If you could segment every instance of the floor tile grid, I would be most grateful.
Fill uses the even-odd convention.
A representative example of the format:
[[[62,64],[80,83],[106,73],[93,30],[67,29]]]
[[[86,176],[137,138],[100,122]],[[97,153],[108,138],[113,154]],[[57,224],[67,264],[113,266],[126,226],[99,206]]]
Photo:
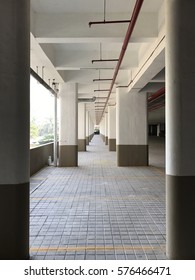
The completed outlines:
[[[38,191],[32,194],[32,200],[41,197],[43,197],[35,208],[32,205],[32,218],[41,215],[40,223],[34,227],[32,235],[36,241],[32,243],[32,247],[47,245],[51,246],[47,253],[52,259],[56,254],[66,257],[66,255],[73,255],[76,259],[79,254],[78,250],[70,252],[63,252],[64,256],[58,249],[55,253],[52,249],[52,245],[60,245],[57,247],[73,246],[77,247],[83,245],[85,246],[94,245],[98,248],[102,245],[112,244],[112,248],[105,248],[103,257],[103,251],[93,250],[85,250],[80,252],[85,253],[84,259],[88,254],[96,258],[96,255],[101,255],[103,259],[107,254],[112,258],[118,258],[117,256],[128,258],[142,258],[147,258],[147,252],[140,254],[140,248],[136,251],[132,249],[125,251],[125,247],[135,244],[144,245],[151,244],[147,238],[143,244],[140,238],[143,234],[157,234],[155,226],[153,222],[154,218],[150,209],[154,206],[153,199],[151,202],[151,194],[144,188],[144,194],[136,195],[136,188],[139,187],[139,194],[142,187],[131,181],[131,176],[140,177],[145,176],[144,183],[148,177],[160,177],[154,170],[150,171],[141,168],[138,173],[135,169],[125,168],[115,168],[114,172],[109,171],[104,173],[108,164],[108,160],[100,161],[100,169],[98,166],[97,157],[94,157],[96,164],[92,167],[83,164],[81,173],[77,167],[67,171],[67,169],[60,170],[49,167],[51,172],[47,179]],[[123,232],[119,221],[123,218],[125,225]],[[139,219],[143,218],[145,214],[145,227],[143,225]],[[49,179],[55,177],[54,183],[52,185],[52,179],[48,185]],[[149,213],[145,213],[148,205],[149,198]],[[122,254],[120,249],[121,243],[124,249]],[[131,239],[134,233],[137,239]],[[40,235],[46,237],[50,238],[40,238]],[[77,177],[75,182],[74,172]],[[43,214],[50,213],[47,217]],[[102,217],[106,217],[104,223]],[[111,181],[107,180],[110,175]],[[104,145],[104,156],[106,152]],[[114,173],[120,170],[119,174]],[[148,258],[152,256],[155,258],[151,253]],[[40,245],[39,240],[43,242]],[[150,224],[152,218],[152,226]],[[163,238],[161,242],[165,242]],[[151,178],[148,179],[151,183]],[[161,231],[160,234],[165,234]],[[112,164],[112,171],[114,165]],[[138,219],[140,222],[136,223]]]

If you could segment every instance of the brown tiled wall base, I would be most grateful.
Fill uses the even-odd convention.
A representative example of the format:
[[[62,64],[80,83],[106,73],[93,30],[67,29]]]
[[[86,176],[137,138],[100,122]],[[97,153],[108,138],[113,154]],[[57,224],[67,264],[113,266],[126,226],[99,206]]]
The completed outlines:
[[[89,145],[89,137],[87,135],[86,140],[86,145]]]
[[[29,183],[24,183],[22,184],[11,184],[7,185],[1,184],[0,187],[0,223],[1,227],[0,234],[0,260],[23,260],[29,258]]]
[[[78,151],[86,151],[86,139],[78,139]]]
[[[148,164],[148,145],[117,145],[117,165],[120,166],[147,166]]]
[[[116,139],[108,139],[109,151],[116,151]]]
[[[30,175],[32,175],[34,174],[42,168],[48,165],[48,157],[51,156],[53,160],[53,143],[49,143],[49,144],[39,146],[39,147],[34,148],[30,149]]]
[[[195,258],[195,202],[195,176],[178,176],[166,175],[166,185],[167,207],[167,245],[167,257],[171,259],[178,259],[182,260],[185,259],[189,259],[194,260]]]
[[[73,167],[78,166],[78,146],[76,145],[66,145],[62,146],[59,146],[59,166],[62,167]]]

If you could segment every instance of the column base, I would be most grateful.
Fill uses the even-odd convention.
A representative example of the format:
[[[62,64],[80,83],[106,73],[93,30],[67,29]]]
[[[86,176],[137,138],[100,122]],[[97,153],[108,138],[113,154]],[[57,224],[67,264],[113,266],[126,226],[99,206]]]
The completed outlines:
[[[1,227],[0,234],[0,260],[22,260],[29,259],[29,183],[24,183],[22,184],[14,184],[6,185],[0,184],[0,223]]]
[[[148,164],[148,145],[117,145],[117,165],[120,166],[147,166]]]
[[[87,135],[86,140],[86,145],[89,145],[89,137]]]
[[[62,145],[64,146],[59,146],[59,167],[77,167],[78,165],[78,146],[76,145]]]
[[[116,151],[116,139],[108,139],[109,151]]]
[[[167,211],[166,216],[167,222],[166,226],[167,230],[167,256],[169,259],[182,260],[194,260],[195,258],[195,200],[195,176],[176,176],[166,175],[166,191]]]
[[[86,151],[86,140],[84,139],[78,139],[78,151]]]

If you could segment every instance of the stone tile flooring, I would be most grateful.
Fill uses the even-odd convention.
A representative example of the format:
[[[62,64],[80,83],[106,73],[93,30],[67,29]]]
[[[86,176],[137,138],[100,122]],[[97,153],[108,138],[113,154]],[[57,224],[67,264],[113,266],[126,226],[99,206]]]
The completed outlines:
[[[108,147],[104,144],[99,135],[95,135],[87,148],[88,152],[79,152],[79,167],[69,168],[57,168],[49,166],[32,176],[31,181],[30,231],[31,259],[68,260],[107,260],[166,259],[165,252],[165,177],[163,168],[154,166],[159,157],[155,157],[155,151],[152,160],[152,167],[116,167],[116,152],[109,152]]]

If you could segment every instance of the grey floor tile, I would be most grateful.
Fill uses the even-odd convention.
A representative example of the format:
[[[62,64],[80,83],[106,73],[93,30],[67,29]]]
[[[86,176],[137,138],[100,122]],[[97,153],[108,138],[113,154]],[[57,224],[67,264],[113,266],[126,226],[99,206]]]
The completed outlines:
[[[30,256],[34,259],[83,259],[91,257],[98,259],[165,259],[165,179],[163,166],[159,165],[157,154],[159,154],[155,145],[150,147],[150,167],[116,167],[116,152],[110,152],[98,135],[92,141],[87,148],[89,152],[79,152],[79,168],[62,168],[48,167],[31,177],[32,186],[31,190],[30,221],[30,241],[32,252]],[[37,176],[44,179],[35,187],[34,181],[38,182]]]

